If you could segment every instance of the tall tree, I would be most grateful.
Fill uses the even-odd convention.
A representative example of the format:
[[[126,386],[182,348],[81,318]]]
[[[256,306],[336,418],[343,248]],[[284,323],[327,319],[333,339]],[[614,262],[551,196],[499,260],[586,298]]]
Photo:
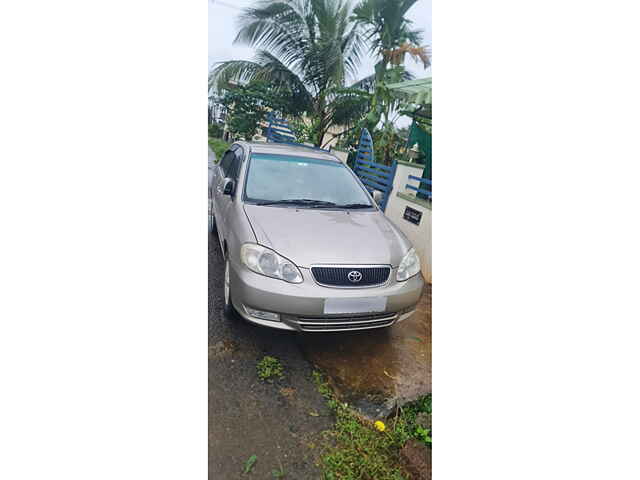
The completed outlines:
[[[240,29],[234,43],[255,47],[257,51],[253,61],[241,61],[235,60],[219,63],[210,74],[210,87],[221,89],[231,80],[246,82],[253,80],[267,81],[275,90],[287,88],[293,92],[297,102],[312,119],[314,144],[322,147],[325,135],[332,126],[346,123],[352,113],[346,106],[337,90],[345,85],[347,77],[354,77],[365,50],[364,39],[360,34],[358,25],[352,22],[350,4],[344,0],[260,0],[255,7],[246,9],[239,19]]]
[[[374,74],[355,83],[351,87],[352,92],[360,92],[360,98],[368,100],[368,111],[359,125],[368,128],[371,132],[382,121],[380,131],[376,137],[377,151],[382,153],[383,161],[388,164],[401,142],[391,119],[392,113],[396,111],[399,103],[395,93],[387,88],[387,84],[408,80],[413,77],[404,69],[404,62],[407,55],[422,63],[425,69],[431,64],[427,47],[420,45],[422,41],[422,31],[413,27],[412,22],[407,17],[408,12],[419,0],[361,0],[354,9],[352,19],[360,27],[370,45],[370,52],[378,59]]]
[[[421,30],[413,28],[412,21],[407,18],[408,11],[416,4],[418,0],[361,0],[353,10],[353,20],[363,28],[367,39],[370,43],[370,51],[380,59],[376,67],[375,79],[382,80],[389,65],[396,66],[403,65],[407,53],[416,60],[422,62],[426,69],[430,64],[427,47],[421,45],[423,39]]]

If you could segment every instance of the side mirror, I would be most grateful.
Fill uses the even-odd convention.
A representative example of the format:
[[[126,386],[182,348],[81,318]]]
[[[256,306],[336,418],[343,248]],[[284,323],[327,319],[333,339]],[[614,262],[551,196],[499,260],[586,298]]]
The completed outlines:
[[[384,193],[378,190],[374,190],[372,196],[375,203],[379,205],[383,200],[384,197]]]
[[[234,180],[228,178],[224,180],[223,193],[225,195],[233,195],[233,194],[235,190],[235,184]]]

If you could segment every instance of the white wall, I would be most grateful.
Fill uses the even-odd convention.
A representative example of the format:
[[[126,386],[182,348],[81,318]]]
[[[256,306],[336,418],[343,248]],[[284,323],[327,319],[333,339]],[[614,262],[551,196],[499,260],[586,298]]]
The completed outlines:
[[[415,191],[407,190],[405,189],[406,183],[418,187],[420,182],[413,180],[408,180],[408,175],[420,177],[422,176],[424,169],[424,165],[410,165],[397,163],[396,175],[394,179],[393,194],[397,192],[410,193],[408,192],[415,193]]]
[[[413,244],[420,258],[423,276],[428,283],[432,283],[432,254],[431,250],[432,234],[431,224],[432,214],[432,209],[424,204],[398,197],[397,192],[412,194],[416,192],[405,188],[407,183],[418,186],[418,181],[408,181],[408,175],[421,177],[423,172],[423,166],[410,166],[402,164],[398,164],[393,188],[388,201],[385,214],[407,237]],[[416,225],[403,218],[404,212],[407,206],[422,212],[421,225]]]

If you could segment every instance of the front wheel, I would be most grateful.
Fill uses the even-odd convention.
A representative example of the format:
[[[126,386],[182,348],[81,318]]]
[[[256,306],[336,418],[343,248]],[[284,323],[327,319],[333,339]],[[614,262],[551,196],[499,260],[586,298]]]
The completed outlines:
[[[214,233],[215,229],[215,218],[213,210],[213,202],[212,198],[209,198],[208,203],[209,203],[208,208],[208,230],[210,234]]]
[[[236,311],[233,305],[231,297],[230,278],[230,266],[228,258],[225,262],[224,285],[224,312],[228,317],[233,318],[237,315]]]

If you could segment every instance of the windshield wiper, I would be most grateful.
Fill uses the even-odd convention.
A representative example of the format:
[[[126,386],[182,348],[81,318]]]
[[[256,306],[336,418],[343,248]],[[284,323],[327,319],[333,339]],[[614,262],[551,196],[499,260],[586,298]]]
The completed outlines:
[[[326,207],[335,206],[335,203],[326,201],[309,199],[285,199],[283,200],[271,201],[267,201],[257,202],[256,205],[278,205],[282,204],[284,205],[288,204],[291,205],[303,205],[312,207],[316,206],[321,207]]]
[[[336,207],[340,208],[351,209],[370,208],[373,206],[369,204],[357,203],[350,203],[348,204],[344,204],[336,205]]]

